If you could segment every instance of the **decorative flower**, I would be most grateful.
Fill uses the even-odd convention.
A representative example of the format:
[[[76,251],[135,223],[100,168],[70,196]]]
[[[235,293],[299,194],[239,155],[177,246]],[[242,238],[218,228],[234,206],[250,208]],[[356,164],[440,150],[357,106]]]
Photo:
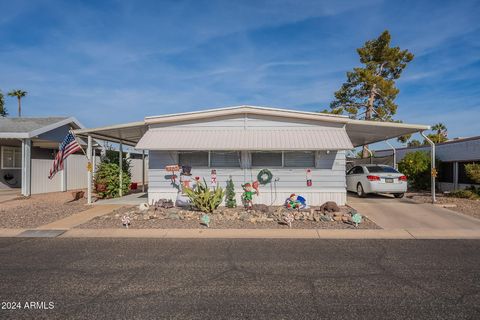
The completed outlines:
[[[200,180],[200,178],[201,177],[197,176],[196,175],[195,180],[199,181],[197,180]]]

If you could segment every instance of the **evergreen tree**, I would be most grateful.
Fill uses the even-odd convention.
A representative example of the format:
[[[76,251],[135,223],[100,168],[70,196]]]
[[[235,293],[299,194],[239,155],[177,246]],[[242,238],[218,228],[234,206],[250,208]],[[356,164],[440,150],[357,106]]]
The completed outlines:
[[[347,80],[335,94],[335,99],[330,106],[334,112],[345,112],[353,118],[368,120],[393,121],[392,116],[397,112],[397,106],[394,101],[399,91],[395,86],[395,82],[400,76],[402,72],[409,62],[413,59],[414,55],[407,50],[402,50],[398,47],[390,47],[391,37],[388,31],[384,31],[377,39],[367,41],[363,47],[357,49],[363,67],[358,67],[347,73]],[[368,151],[364,148],[362,153],[364,158],[368,157]]]
[[[4,102],[4,96],[2,92],[0,90],[0,117],[6,117],[8,114],[7,109],[5,107]]]
[[[234,208],[237,206],[236,201],[234,187],[234,185],[231,176],[227,182],[226,191],[226,200],[225,200],[227,208]]]

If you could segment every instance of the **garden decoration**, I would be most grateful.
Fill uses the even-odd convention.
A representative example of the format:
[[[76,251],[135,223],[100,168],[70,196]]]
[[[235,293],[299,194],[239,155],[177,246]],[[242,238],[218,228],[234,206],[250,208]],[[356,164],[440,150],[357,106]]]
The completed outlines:
[[[285,207],[288,209],[298,209],[296,210],[304,209],[308,208],[305,197],[299,196],[295,195],[297,194],[291,194],[289,198],[286,199],[285,203]]]
[[[202,214],[201,220],[200,218],[202,224],[203,224],[208,227],[209,227],[210,220],[210,216],[208,214],[204,214],[203,216]]]
[[[185,188],[190,189],[192,188],[191,183],[192,179],[191,178],[191,167],[189,166],[182,166],[182,171],[180,175],[180,180],[182,188],[182,191],[183,193]]]
[[[355,225],[355,227],[359,227],[358,226],[362,221],[362,215],[357,212],[354,212],[352,215],[351,220]]]
[[[260,184],[265,185],[271,182],[273,175],[270,170],[266,169],[262,169],[258,174],[257,176],[257,180]]]
[[[306,172],[306,177],[307,187],[312,187],[312,180],[311,173],[312,175],[311,170],[312,169],[307,169]]]
[[[128,215],[124,215],[121,220],[124,227],[125,226],[128,230],[131,221],[129,216]]]
[[[213,169],[211,171],[211,185],[212,187],[216,187],[217,185],[217,176],[216,171],[217,170]]]
[[[242,185],[242,187],[244,191],[242,195],[242,199],[245,207],[250,210],[251,208],[252,210],[253,202],[253,195],[259,195],[258,186],[258,181],[256,181],[251,184],[249,183]]]
[[[285,216],[284,220],[288,225],[290,229],[292,225],[292,223],[294,220],[294,216],[292,212],[288,212]]]
[[[167,165],[165,168],[166,171],[171,173],[170,177],[172,185],[173,183],[174,185],[177,177],[177,175],[175,173],[175,172],[180,170],[180,167],[177,165]]]

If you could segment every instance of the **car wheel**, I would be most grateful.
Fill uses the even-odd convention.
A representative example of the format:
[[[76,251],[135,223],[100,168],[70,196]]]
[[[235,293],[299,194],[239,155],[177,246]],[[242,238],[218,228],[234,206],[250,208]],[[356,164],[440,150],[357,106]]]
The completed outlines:
[[[365,197],[365,193],[362,185],[360,184],[362,183],[358,183],[357,188],[357,193],[358,197],[363,197],[361,198]]]
[[[396,198],[403,198],[404,197],[404,193],[395,193],[394,196]]]

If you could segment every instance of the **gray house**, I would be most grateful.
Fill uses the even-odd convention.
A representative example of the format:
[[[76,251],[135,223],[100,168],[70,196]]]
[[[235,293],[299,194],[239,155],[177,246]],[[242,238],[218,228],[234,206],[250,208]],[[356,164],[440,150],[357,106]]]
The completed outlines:
[[[356,120],[343,116],[283,109],[248,106],[239,106],[194,112],[147,117],[143,121],[98,128],[76,130],[75,133],[83,137],[100,139],[130,145],[149,152],[148,181],[148,199],[150,203],[161,198],[176,199],[178,191],[172,178],[172,172],[167,170],[167,166],[176,165],[187,165],[192,167],[192,176],[204,179],[209,183],[214,182],[225,188],[227,179],[231,177],[235,185],[238,199],[242,193],[241,184],[255,181],[259,172],[263,169],[269,169],[273,175],[272,181],[260,187],[260,195],[253,201],[257,203],[272,204],[282,204],[292,193],[303,196],[310,205],[319,205],[331,200],[343,205],[346,201],[345,152],[355,147],[429,129],[429,126]]]
[[[55,191],[63,191],[86,187],[85,170],[77,170],[81,167],[85,168],[87,162],[83,154],[68,160],[66,169],[50,180],[47,178],[52,161],[60,143],[65,137],[70,129],[78,129],[83,127],[74,117],[14,118],[8,118],[0,117],[0,189],[13,188],[18,188],[22,195],[27,196],[31,194]]]
[[[465,164],[472,163],[480,163],[480,136],[464,138],[458,138],[442,143],[436,144],[436,157],[440,162],[438,181],[440,189],[444,191],[448,191],[466,188],[475,183],[467,177],[465,170]],[[419,147],[414,147],[396,148],[396,155],[397,161],[400,161],[407,153],[419,151],[430,152],[429,146],[421,146]],[[380,157],[392,155],[392,150],[375,150],[375,156]]]

